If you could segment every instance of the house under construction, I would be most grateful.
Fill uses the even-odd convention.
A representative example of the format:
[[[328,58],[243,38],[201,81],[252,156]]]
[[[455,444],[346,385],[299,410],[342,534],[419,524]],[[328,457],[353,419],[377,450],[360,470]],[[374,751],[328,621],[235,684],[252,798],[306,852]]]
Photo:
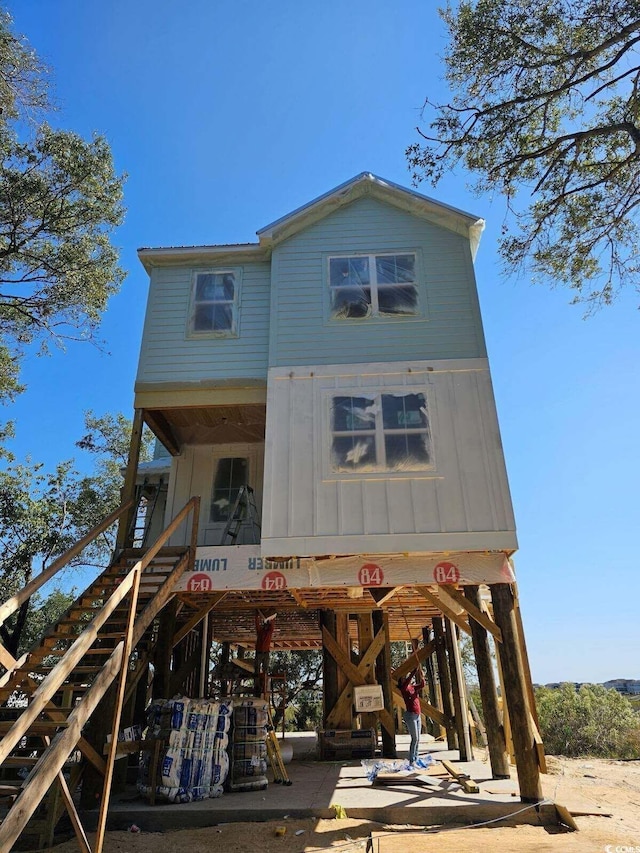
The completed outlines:
[[[93,535],[118,521],[118,542],[113,564],[90,585],[35,649],[17,661],[0,645],[2,718],[1,767],[24,766],[24,738],[39,746],[26,780],[0,782],[9,809],[0,827],[0,850],[10,849],[39,802],[52,787],[84,836],[72,796],[81,779],[83,805],[102,801],[97,840],[101,846],[114,770],[117,731],[143,721],[147,697],[202,696],[213,690],[209,662],[212,643],[222,644],[223,663],[252,672],[243,655],[255,647],[255,612],[277,613],[272,649],[323,651],[323,730],[372,730],[383,756],[396,756],[397,679],[421,663],[428,679],[421,711],[463,760],[471,755],[470,723],[459,649],[461,633],[472,638],[492,772],[497,778],[509,775],[509,751],[515,759],[522,801],[541,801],[540,771],[544,764],[511,557],[517,540],[472,264],[484,224],[479,218],[365,172],[258,231],[256,243],[143,249],[138,254],[151,280],[135,390],[134,429],[121,506]],[[151,463],[137,464],[144,423],[166,450]],[[369,686],[382,698],[366,714],[356,711],[353,695]],[[0,620],[6,620],[40,584],[42,578],[0,607]],[[389,643],[407,642],[407,661],[392,670]],[[48,578],[87,544],[85,540],[48,570]],[[71,755],[80,753],[70,776],[63,771]]]

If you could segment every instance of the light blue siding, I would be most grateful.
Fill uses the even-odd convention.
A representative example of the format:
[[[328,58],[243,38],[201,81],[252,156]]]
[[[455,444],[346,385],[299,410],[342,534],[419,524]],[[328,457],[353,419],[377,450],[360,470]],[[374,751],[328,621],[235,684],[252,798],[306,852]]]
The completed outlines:
[[[188,338],[187,333],[193,270],[188,266],[157,267],[152,273],[137,379],[137,383],[170,382],[194,382],[213,379],[253,378],[266,380],[268,355],[270,266],[269,262],[236,264],[242,271],[239,313],[239,336],[230,338],[200,337]]]
[[[466,238],[367,196],[336,211],[275,247],[272,258],[272,289],[269,364],[275,366],[424,359],[479,358],[486,356],[469,244]],[[327,256],[334,254],[416,251],[418,263],[424,277],[419,294],[421,317],[354,320],[331,320],[328,315]]]

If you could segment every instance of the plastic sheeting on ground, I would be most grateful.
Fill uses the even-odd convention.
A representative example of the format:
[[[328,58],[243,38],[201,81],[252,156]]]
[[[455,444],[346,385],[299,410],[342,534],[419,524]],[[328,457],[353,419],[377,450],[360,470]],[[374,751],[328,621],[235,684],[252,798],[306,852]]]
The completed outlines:
[[[423,756],[419,756],[415,763],[411,764],[407,759],[383,760],[385,759],[371,760],[364,759],[360,762],[367,774],[368,781],[374,782],[379,772],[392,773],[398,773],[404,771],[414,771],[417,769],[426,769],[434,763],[434,759],[430,754]]]

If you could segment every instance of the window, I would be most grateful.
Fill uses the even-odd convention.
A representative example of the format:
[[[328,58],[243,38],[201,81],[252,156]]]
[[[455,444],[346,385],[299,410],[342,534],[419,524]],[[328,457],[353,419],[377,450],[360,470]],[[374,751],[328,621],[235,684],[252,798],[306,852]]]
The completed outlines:
[[[418,314],[418,299],[416,277],[416,254],[394,254],[329,257],[330,310],[332,319],[357,319],[373,317],[409,316]]]
[[[387,471],[392,472],[427,470],[433,466],[428,414],[425,394],[417,393],[368,393],[361,396],[333,396],[331,405],[332,459],[332,470],[339,473],[356,472],[361,473]]]
[[[237,316],[239,273],[233,270],[223,270],[219,271],[197,272],[194,277],[190,332],[197,334],[202,333],[226,336],[236,334],[237,328]]]
[[[210,522],[226,522],[231,514],[241,487],[248,484],[248,460],[244,458],[221,458],[218,462],[213,486],[210,513]]]

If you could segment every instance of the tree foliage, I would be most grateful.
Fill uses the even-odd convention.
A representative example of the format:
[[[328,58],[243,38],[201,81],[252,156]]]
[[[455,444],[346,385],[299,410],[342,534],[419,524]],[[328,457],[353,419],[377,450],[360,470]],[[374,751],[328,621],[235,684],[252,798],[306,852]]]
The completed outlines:
[[[526,269],[536,278],[567,286],[574,291],[574,302],[585,302],[592,309],[611,302],[621,286],[630,284],[640,291],[640,268],[637,251],[640,196],[640,59],[640,0],[541,0],[534,7],[523,0],[461,0],[440,11],[450,35],[445,57],[446,77],[454,96],[449,103],[436,103],[427,98],[423,115],[428,124],[419,131],[423,139],[406,150],[415,181],[427,179],[436,185],[446,170],[462,164],[476,176],[475,188],[479,193],[499,191],[507,198],[508,211],[500,247],[506,270]],[[523,204],[516,198],[519,192],[528,199]]]
[[[124,277],[110,236],[123,219],[122,194],[123,179],[115,173],[109,145],[103,137],[96,135],[89,142],[70,131],[54,129],[43,119],[51,110],[46,69],[24,39],[12,33],[10,17],[0,8],[0,336],[0,400],[9,400],[23,389],[19,382],[19,363],[26,346],[36,341],[45,347],[50,340],[61,344],[66,339],[93,340],[108,298],[118,290]]]
[[[625,758],[640,758],[640,716],[634,712],[629,700],[613,690],[607,689],[601,685],[583,684],[577,689],[573,683],[564,683],[558,689],[540,688],[536,689],[536,703],[540,721],[541,731],[547,752],[572,757],[587,755],[598,757]]]

